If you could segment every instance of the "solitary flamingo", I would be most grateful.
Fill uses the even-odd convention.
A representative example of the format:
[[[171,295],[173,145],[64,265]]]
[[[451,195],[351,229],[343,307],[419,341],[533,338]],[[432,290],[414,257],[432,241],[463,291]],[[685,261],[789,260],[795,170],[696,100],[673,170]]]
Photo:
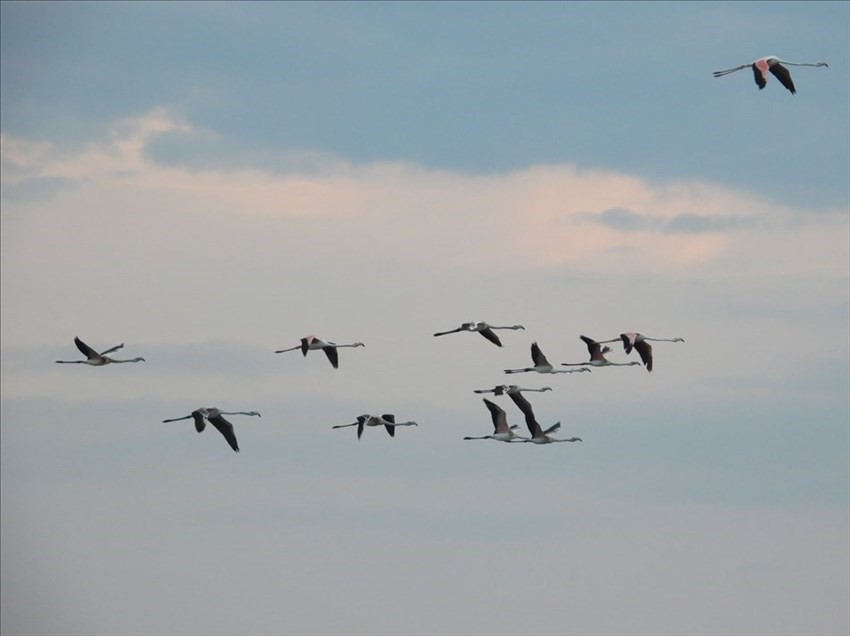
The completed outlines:
[[[508,394],[523,413],[531,436],[530,438],[517,437],[515,441],[522,442],[528,442],[538,444],[546,444],[558,442],[571,442],[582,441],[581,438],[575,437],[567,439],[555,439],[549,435],[559,430],[561,425],[559,421],[544,431],[536,419],[531,406],[527,399],[518,392]]]
[[[565,370],[555,369],[548,361],[538,346],[537,342],[533,342],[531,346],[531,355],[534,366],[520,369],[507,369],[503,371],[507,374],[525,372],[550,373],[568,373],[586,371],[590,371],[590,369],[585,368],[570,370]]]
[[[123,343],[106,350],[100,353],[97,352],[76,336],[74,342],[82,354],[86,356],[87,360],[77,360],[71,361],[57,360],[56,363],[74,363],[87,364],[93,366],[101,366],[112,363],[120,363],[145,361],[144,357],[138,357],[131,359],[114,359],[106,355],[124,347]]]
[[[395,437],[395,426],[419,426],[415,421],[400,422],[396,422],[394,414],[373,415],[365,414],[357,417],[355,422],[348,424],[331,426],[335,429],[353,426],[357,426],[357,433],[358,441],[361,437],[365,426],[384,426],[391,437]]]
[[[501,339],[492,331],[498,329],[525,330],[524,326],[520,325],[506,326],[497,326],[491,325],[482,321],[480,322],[465,322],[459,327],[452,330],[434,333],[435,337],[464,331],[473,332],[477,332],[490,341],[500,347],[502,346]]]
[[[583,335],[579,337],[586,343],[590,356],[589,362],[575,363],[562,363],[563,366],[592,366],[596,367],[609,366],[631,366],[635,365],[640,366],[640,362],[634,361],[623,363],[617,363],[609,361],[604,355],[601,343]],[[611,349],[606,347],[607,351]]]
[[[499,396],[516,392],[526,391],[539,392],[551,391],[552,387],[532,388],[524,388],[517,385],[498,385],[491,389],[474,390],[474,393],[482,394],[485,393],[494,393],[494,395]]]
[[[753,70],[755,82],[758,86],[760,90],[765,88],[767,81],[767,73],[770,72],[778,79],[781,84],[793,94],[797,92],[789,71],[784,65],[823,67],[828,67],[827,62],[805,63],[797,63],[786,61],[772,55],[763,57],[751,63],[720,71],[714,71],[713,77],[720,77],[749,67]]]
[[[648,341],[661,342],[684,342],[684,339],[680,337],[670,339],[656,338],[651,338],[637,332],[628,332],[620,334],[619,339],[606,340],[601,342],[615,342],[621,339],[626,354],[630,354],[633,349],[637,351],[643,363],[646,367],[647,371],[651,372],[653,368],[653,360],[652,347]]]
[[[275,351],[274,353],[281,353],[300,349],[305,357],[309,350],[313,350],[322,349],[335,370],[338,368],[338,353],[336,349],[346,347],[365,347],[364,343],[360,342],[356,342],[352,344],[339,344],[328,341],[324,341],[313,335],[310,335],[300,339],[300,345],[285,349]]]
[[[213,407],[203,407],[195,410],[188,416],[163,420],[163,423],[178,421],[191,418],[194,419],[196,431],[200,434],[205,428],[205,419],[211,423],[224,437],[230,446],[236,452],[240,451],[232,423],[225,419],[223,415],[232,415],[239,414],[262,417],[258,411],[242,412],[225,412]]]
[[[494,403],[484,398],[483,401],[490,412],[494,427],[494,434],[477,437],[467,436],[462,439],[466,440],[491,439],[506,442],[510,442],[517,437],[514,432],[518,425],[508,425],[505,411]]]

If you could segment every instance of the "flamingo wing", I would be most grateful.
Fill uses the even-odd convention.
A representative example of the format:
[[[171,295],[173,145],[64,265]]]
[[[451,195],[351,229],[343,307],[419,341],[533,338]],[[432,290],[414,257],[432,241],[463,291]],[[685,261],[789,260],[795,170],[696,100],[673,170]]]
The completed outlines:
[[[540,436],[541,428],[535,417],[531,404],[520,392],[514,392],[509,394],[509,396],[524,414],[527,426],[532,437]]]
[[[494,432],[496,433],[509,431],[509,429],[506,418],[506,412],[494,403],[484,398],[484,402],[490,412],[494,427]]]
[[[783,86],[793,94],[797,93],[796,92],[795,86],[791,77],[790,72],[787,68],[778,63],[775,63],[769,66],[769,70],[779,81]]]
[[[224,437],[228,443],[235,452],[240,452],[233,425],[221,415],[216,415],[208,418],[210,422]]]
[[[546,429],[544,432],[545,435],[549,435],[559,430],[561,426],[561,422],[557,422],[552,426]]]
[[[123,343],[116,346],[110,348],[104,351],[100,352],[100,355],[103,356],[112,353],[121,349],[124,347],[124,343]]]
[[[393,438],[395,434],[395,425],[394,427],[395,420],[395,416],[392,414],[384,414],[380,417],[385,421],[385,427],[388,433]]]
[[[537,342],[533,342],[531,346],[531,355],[533,362],[536,366],[544,366],[549,364],[547,359],[538,346]]]
[[[191,415],[194,420],[196,430],[199,434],[205,429],[205,425],[204,414],[200,410],[196,410],[191,413]]]
[[[323,350],[334,369],[338,369],[338,352],[336,346],[324,346]]]
[[[77,337],[75,337],[75,344],[80,352],[88,358],[86,359],[96,359],[102,357],[98,353],[80,339]]]
[[[766,78],[764,74],[760,68],[759,69],[758,63],[753,63],[752,66],[754,77],[755,82],[760,90],[765,88],[766,84]]]
[[[601,345],[596,341],[590,338],[583,335],[580,335],[581,340],[583,340],[587,346],[591,359],[598,359],[601,355]]]
[[[635,341],[634,348],[638,353],[644,365],[646,366],[647,370],[651,372],[653,367],[653,361],[652,346],[645,340]]]
[[[495,334],[490,328],[486,328],[479,331],[480,334],[491,342],[495,344],[501,348],[502,344],[497,334]]]
[[[626,333],[620,334],[620,339],[622,340],[624,348],[626,354],[630,354],[634,346],[636,338],[636,334],[632,332],[628,332]]]

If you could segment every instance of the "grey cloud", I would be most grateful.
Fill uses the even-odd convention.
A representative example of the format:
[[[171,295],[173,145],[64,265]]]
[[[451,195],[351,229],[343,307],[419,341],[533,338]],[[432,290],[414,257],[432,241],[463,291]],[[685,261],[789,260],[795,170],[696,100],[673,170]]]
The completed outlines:
[[[623,208],[609,208],[600,213],[584,213],[579,215],[580,221],[599,225],[624,232],[653,231],[669,234],[696,234],[728,232],[755,227],[756,223],[753,219],[730,216],[716,215],[700,215],[692,213],[682,213],[669,220],[658,219]]]
[[[60,177],[26,177],[15,183],[5,184],[2,189],[2,200],[10,202],[22,202],[47,199],[64,190],[74,187],[74,181]]]
[[[614,229],[618,229],[626,231],[637,231],[651,229],[653,222],[651,218],[636,213],[624,208],[611,208],[601,213],[599,220],[601,224]]]
[[[325,169],[332,159],[320,153],[288,149],[258,150],[256,145],[249,145],[231,138],[209,134],[178,131],[168,131],[157,135],[146,144],[144,154],[150,160],[163,166],[181,166],[193,170],[226,169],[257,169],[279,173],[296,172],[318,173]]]
[[[757,224],[753,219],[718,215],[701,216],[693,213],[683,213],[675,217],[663,225],[663,232],[668,233],[679,233],[696,234],[733,231],[741,229],[748,229],[753,227]]]

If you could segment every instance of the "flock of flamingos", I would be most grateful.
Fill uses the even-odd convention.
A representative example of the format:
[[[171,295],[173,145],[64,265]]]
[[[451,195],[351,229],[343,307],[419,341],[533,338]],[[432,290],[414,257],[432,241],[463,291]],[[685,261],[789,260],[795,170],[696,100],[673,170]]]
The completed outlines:
[[[591,367],[622,366],[643,366],[650,372],[653,367],[653,353],[650,341],[685,342],[682,338],[651,338],[636,332],[626,332],[611,340],[597,341],[585,336],[580,336],[587,346],[589,357],[588,361],[563,363],[558,366],[575,368],[557,368],[549,362],[535,341],[530,345],[533,366],[503,370],[507,374],[530,372],[545,374],[589,372]],[[505,410],[484,397],[483,401],[490,412],[494,429],[493,434],[477,437],[464,437],[465,440],[488,439],[506,442],[527,442],[538,444],[581,441],[581,438],[557,439],[551,436],[560,428],[560,422],[544,430],[536,419],[531,404],[521,393],[532,391],[540,392],[551,391],[551,386],[535,389],[511,385],[498,385],[490,389],[476,389],[474,393],[493,393],[495,397],[507,394],[523,413],[529,433],[527,438],[514,433],[518,425],[509,426]],[[165,419],[164,423],[193,419],[197,433],[204,432],[207,421],[220,432],[233,450],[239,452],[239,446],[232,423],[224,415],[261,416],[257,411],[226,412],[214,407],[201,407],[182,417]],[[123,348],[124,343],[99,352],[76,336],[74,342],[80,352],[85,356],[85,360],[56,360],[61,364],[86,364],[92,366],[103,366],[113,363],[133,363],[146,361],[143,357],[117,359],[108,355]],[[275,351],[276,354],[300,350],[305,358],[309,351],[322,350],[335,370],[339,365],[338,349],[363,347],[365,343],[339,344],[310,335],[300,339],[300,345]],[[418,426],[416,421],[397,422],[393,414],[365,414],[357,417],[354,423],[333,426],[334,429],[356,426],[359,440],[365,428],[383,426],[390,436],[394,436],[396,426]],[[435,337],[461,332],[476,332],[500,348],[502,343],[495,329],[524,330],[523,325],[497,326],[481,321],[464,323],[456,329],[434,333]],[[627,355],[636,350],[641,361],[611,362],[604,355],[612,350],[603,344],[621,341]]]
[[[559,364],[573,369],[556,368],[548,361],[535,341],[531,346],[532,367],[505,369],[506,374],[533,372],[544,374],[586,372],[592,367],[644,365],[648,372],[653,369],[653,352],[649,341],[684,342],[682,338],[651,338],[636,332],[626,332],[611,340],[596,341],[583,335],[579,337],[588,345],[589,361]],[[493,393],[495,397],[507,394],[524,415],[530,436],[524,437],[514,433],[519,425],[508,425],[506,411],[487,398],[482,398],[491,415],[494,429],[494,434],[476,437],[466,436],[464,440],[490,439],[505,442],[527,442],[538,444],[582,441],[577,437],[559,440],[550,436],[560,429],[560,422],[544,430],[536,420],[531,404],[521,393],[550,391],[551,387],[535,389],[521,387],[517,385],[499,385],[491,389],[477,389],[475,393]],[[829,67],[826,62],[804,63],[789,62],[772,55],[759,58],[753,62],[714,72],[714,77],[721,77],[748,68],[752,69],[758,90],[765,89],[770,72],[792,95],[797,91],[787,66]],[[214,407],[201,407],[182,417],[162,420],[167,423],[193,418],[197,432],[203,432],[207,421],[220,432],[234,451],[238,452],[239,448],[232,423],[225,419],[225,415],[261,416],[259,412],[226,412]],[[338,349],[345,347],[364,347],[362,342],[341,345],[312,336],[301,338],[300,345],[275,351],[277,353],[300,350],[305,357],[310,350],[323,350],[334,369],[339,368]],[[393,438],[396,426],[417,426],[415,421],[397,422],[393,414],[365,414],[357,417],[355,422],[331,427],[335,429],[356,426],[358,440],[366,427],[383,426]],[[123,348],[122,344],[98,353],[76,336],[75,343],[86,360],[55,361],[59,363],[77,363],[100,366],[112,363],[141,362],[145,358],[115,359],[106,355]],[[502,347],[501,340],[493,331],[499,329],[521,330],[523,325],[494,326],[484,322],[466,322],[456,329],[434,333],[435,337],[461,332],[476,332],[497,346]],[[626,355],[636,350],[641,360],[622,363],[611,362],[604,355],[612,350],[603,344],[622,341]]]

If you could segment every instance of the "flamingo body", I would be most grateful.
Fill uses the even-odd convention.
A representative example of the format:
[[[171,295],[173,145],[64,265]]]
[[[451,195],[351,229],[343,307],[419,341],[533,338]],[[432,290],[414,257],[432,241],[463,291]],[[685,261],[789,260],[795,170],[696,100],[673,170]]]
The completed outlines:
[[[494,344],[500,347],[503,346],[499,337],[493,331],[499,329],[524,330],[524,326],[520,325],[506,326],[497,326],[491,325],[483,321],[477,322],[466,322],[456,329],[434,333],[435,337],[464,331],[471,332],[477,332]]]
[[[539,444],[547,444],[559,442],[571,442],[582,441],[581,438],[575,437],[567,439],[558,439],[551,437],[551,434],[557,432],[560,428],[561,424],[558,422],[544,431],[536,419],[530,402],[519,392],[509,393],[509,396],[525,415],[526,424],[530,434],[530,438],[522,438],[518,437],[517,441],[521,442]]]
[[[494,426],[494,431],[492,435],[476,437],[467,436],[462,439],[469,440],[490,439],[505,442],[512,442],[517,436],[513,431],[519,427],[516,425],[508,426],[505,410],[484,397],[483,401],[490,412],[492,421]]]
[[[767,86],[768,73],[773,75],[791,94],[796,94],[796,89],[789,70],[785,66],[799,66],[828,67],[827,62],[805,63],[796,63],[783,60],[772,54],[758,59],[751,63],[737,66],[732,68],[714,72],[714,77],[720,77],[750,67],[754,75],[754,80],[760,91]]]
[[[563,370],[554,368],[543,353],[536,342],[532,342],[531,351],[532,361],[534,366],[525,368],[515,369],[507,369],[503,371],[507,374],[526,372],[532,372],[552,374],[553,373],[568,373],[586,371],[591,371],[585,368],[572,370]]]
[[[143,357],[138,357],[131,359],[118,359],[112,358],[106,355],[124,347],[123,343],[99,353],[80,339],[79,337],[75,337],[74,341],[77,348],[87,358],[84,360],[77,360],[71,361],[57,360],[56,363],[71,364],[75,363],[80,364],[87,364],[91,366],[103,366],[112,363],[120,363],[146,361]]]
[[[232,415],[239,414],[262,417],[260,413],[256,411],[244,412],[224,412],[215,407],[202,407],[193,411],[190,415],[182,417],[163,420],[163,423],[172,422],[192,418],[197,432],[200,433],[205,430],[206,420],[210,423],[221,433],[232,449],[236,452],[240,451],[238,443],[232,423],[223,417],[225,415]]]
[[[578,363],[562,363],[563,366],[592,366],[596,367],[615,366],[629,366],[640,365],[640,363],[635,361],[624,363],[611,362],[605,357],[604,352],[610,351],[609,347],[602,348],[601,343],[581,334],[580,338],[587,346],[590,357],[589,361]]]
[[[306,357],[308,351],[317,350],[323,350],[326,356],[334,369],[338,369],[339,362],[338,355],[338,349],[345,347],[365,347],[364,343],[360,342],[356,342],[351,344],[339,344],[332,342],[323,340],[313,335],[310,335],[300,339],[300,344],[294,347],[275,351],[274,353],[280,353],[297,350],[301,350],[302,354]]]
[[[365,427],[384,426],[391,438],[395,436],[395,428],[398,426],[418,426],[418,423],[414,421],[400,422],[396,422],[394,414],[373,415],[365,414],[357,417],[355,422],[349,424],[337,425],[331,427],[334,429],[357,426],[357,438],[360,439]]]
[[[496,396],[500,396],[506,394],[510,394],[514,392],[528,391],[535,392],[540,392],[551,391],[552,387],[544,387],[535,389],[533,388],[526,388],[515,385],[498,385],[491,389],[482,389],[474,390],[474,393],[482,394],[485,393],[492,393]]]
[[[651,372],[653,368],[653,359],[652,346],[648,341],[661,342],[684,342],[684,339],[680,337],[670,339],[666,338],[650,338],[638,332],[626,332],[619,335],[624,347],[625,354],[630,354],[633,349],[637,351],[647,371]],[[614,342],[614,339],[609,342]]]

